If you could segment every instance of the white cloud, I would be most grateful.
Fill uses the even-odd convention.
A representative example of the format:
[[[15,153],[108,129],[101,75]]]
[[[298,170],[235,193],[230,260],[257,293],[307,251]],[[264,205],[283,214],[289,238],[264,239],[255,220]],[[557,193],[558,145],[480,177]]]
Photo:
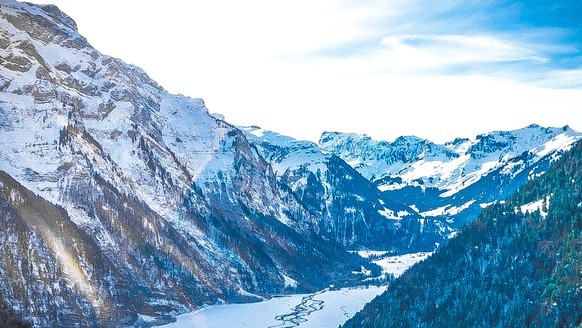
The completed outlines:
[[[415,67],[427,67],[431,68],[436,66],[462,64],[477,64],[491,62],[519,61],[524,60],[542,62],[549,61],[539,54],[531,47],[524,46],[489,35],[431,35],[413,34],[411,35],[403,35],[389,36],[382,39],[382,45],[387,47],[385,55],[394,58],[400,58],[399,63],[411,64]]]
[[[535,41],[536,34],[551,36],[553,31],[537,29],[535,33],[521,31],[523,35],[485,30],[465,32],[464,28],[474,21],[483,20],[482,13],[459,17],[455,27],[446,26],[453,18],[441,21],[435,18],[458,7],[450,2],[433,5],[416,1],[351,1],[335,0],[278,2],[266,0],[232,1],[144,1],[138,2],[105,0],[97,2],[82,2],[75,0],[53,0],[77,21],[80,30],[98,50],[140,66],[169,91],[204,98],[210,111],[224,114],[228,121],[242,125],[254,124],[299,138],[315,140],[324,129],[366,133],[376,138],[392,139],[402,134],[414,134],[437,141],[446,141],[458,136],[470,136],[490,130],[518,128],[531,123],[556,126],[568,124],[582,131],[582,116],[576,114],[582,101],[582,91],[571,86],[582,85],[580,70],[553,69],[547,53],[578,50],[565,46]]]

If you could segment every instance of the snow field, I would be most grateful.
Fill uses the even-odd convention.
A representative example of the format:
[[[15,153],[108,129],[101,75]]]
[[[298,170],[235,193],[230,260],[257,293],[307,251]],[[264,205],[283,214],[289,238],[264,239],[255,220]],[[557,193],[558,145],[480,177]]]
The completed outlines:
[[[326,290],[313,294],[299,294],[272,298],[266,301],[255,303],[218,305],[208,306],[196,311],[178,316],[177,321],[162,327],[169,328],[189,328],[193,327],[200,328],[258,328],[275,327],[279,328],[288,327],[313,328],[336,327],[344,323],[374,298],[385,291],[386,287],[374,287],[365,288],[355,288],[336,290]],[[279,320],[275,318],[285,319],[287,320]]]
[[[326,290],[312,294],[303,294],[287,295],[256,303],[214,305],[208,306],[193,312],[178,316],[176,322],[162,326],[166,328],[228,328],[289,328],[293,327],[308,328],[316,328],[337,327],[345,322],[359,311],[371,300],[385,291],[386,287],[369,286],[371,287],[346,288],[338,290]],[[382,267],[382,274],[388,274],[398,277],[413,265],[429,257],[433,252],[421,252],[394,256],[387,256],[372,262]],[[359,255],[364,258],[372,256],[383,256],[387,252],[381,251],[357,251]]]

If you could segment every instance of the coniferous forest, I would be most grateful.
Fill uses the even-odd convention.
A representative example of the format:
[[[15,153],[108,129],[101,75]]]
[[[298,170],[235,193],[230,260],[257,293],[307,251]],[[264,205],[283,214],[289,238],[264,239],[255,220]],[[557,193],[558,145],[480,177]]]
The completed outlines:
[[[477,219],[431,257],[408,271],[389,287],[387,292],[374,300],[343,327],[579,327],[582,321],[582,143],[579,142],[541,177],[528,183],[507,200],[487,207]]]

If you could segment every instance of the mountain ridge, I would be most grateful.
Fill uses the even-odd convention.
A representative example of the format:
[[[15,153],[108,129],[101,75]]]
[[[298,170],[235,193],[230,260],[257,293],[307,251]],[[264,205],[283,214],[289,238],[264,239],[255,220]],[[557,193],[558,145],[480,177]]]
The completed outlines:
[[[339,156],[375,184],[378,188],[391,197],[406,204],[418,206],[419,212],[429,216],[439,216],[449,221],[457,228],[473,220],[478,212],[489,203],[509,194],[518,186],[546,170],[550,163],[556,159],[576,141],[582,138],[582,134],[566,126],[559,128],[545,128],[533,123],[525,128],[509,131],[496,131],[480,134],[472,139],[458,139],[439,145],[417,137],[399,137],[392,143],[385,141],[376,141],[364,135],[329,132],[322,134],[319,145],[323,151]],[[520,182],[511,184],[517,176]]]
[[[440,221],[428,219],[421,216],[408,206],[386,197],[370,182],[336,155],[323,153],[315,143],[298,140],[253,126],[254,127],[241,127],[250,142],[257,147],[265,159],[271,164],[280,183],[288,186],[302,202],[306,204],[320,221],[320,234],[342,244],[349,249],[355,250],[364,249],[383,250],[399,253],[426,251],[432,251],[440,244],[444,243],[452,231]]]

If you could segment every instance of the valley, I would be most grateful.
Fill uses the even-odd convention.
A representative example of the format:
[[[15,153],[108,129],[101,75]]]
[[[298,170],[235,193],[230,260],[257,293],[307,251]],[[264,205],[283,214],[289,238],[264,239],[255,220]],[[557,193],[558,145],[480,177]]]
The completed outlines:
[[[535,241],[524,258],[533,257],[553,287],[538,293],[563,306],[568,297],[578,303],[580,282],[567,279],[569,273],[578,279],[579,221],[560,221],[579,215],[579,166],[577,160],[582,134],[569,127],[545,127],[535,124],[508,131],[492,131],[439,144],[414,136],[400,136],[393,141],[375,140],[364,134],[325,131],[317,142],[301,140],[255,126],[238,126],[209,111],[204,100],[168,92],[139,67],[99,52],[79,31],[74,20],[55,6],[5,0],[0,6],[0,306],[0,323],[21,321],[34,327],[147,327],[167,324],[167,328],[194,327],[318,327],[357,326],[389,297],[410,307],[393,292],[400,289],[413,296],[419,293],[403,282],[421,279],[415,286],[429,289],[434,276],[448,278],[434,263],[452,266],[458,277],[468,277],[460,268],[488,274],[502,284],[490,267],[515,264],[528,274],[535,271],[526,263],[495,255],[510,253],[522,239]],[[530,224],[554,239],[552,243],[526,233]],[[558,317],[570,314],[568,306],[554,311],[545,305],[544,312]],[[435,312],[448,302],[449,288],[438,304],[425,305]],[[539,286],[542,281],[523,279],[522,286]],[[552,258],[561,264],[557,267],[545,265]],[[426,322],[412,315],[413,325]],[[510,292],[519,301],[530,298]],[[545,218],[553,218],[561,224],[547,223]],[[500,228],[496,220],[510,223]]]
[[[210,327],[288,328],[295,327],[305,328],[312,327],[337,327],[345,322],[363,308],[364,305],[385,291],[387,287],[373,285],[379,281],[389,281],[398,277],[415,264],[428,258],[431,253],[415,253],[396,256],[387,256],[385,252],[371,251],[362,251],[358,254],[364,258],[373,257],[373,262],[381,266],[384,277],[370,277],[364,281],[368,280],[373,283],[357,287],[336,289],[331,287],[312,294],[281,295],[256,303],[207,306],[199,310],[178,316],[176,322],[162,326],[167,328]]]
[[[270,300],[257,303],[246,304],[216,305],[209,306],[189,314],[178,316],[176,322],[161,327],[170,328],[205,327],[261,328],[268,327],[275,328],[337,327],[363,308],[365,304],[384,291],[385,287],[372,287],[366,288],[343,289],[331,291],[326,290],[313,294],[288,295],[274,298]]]

